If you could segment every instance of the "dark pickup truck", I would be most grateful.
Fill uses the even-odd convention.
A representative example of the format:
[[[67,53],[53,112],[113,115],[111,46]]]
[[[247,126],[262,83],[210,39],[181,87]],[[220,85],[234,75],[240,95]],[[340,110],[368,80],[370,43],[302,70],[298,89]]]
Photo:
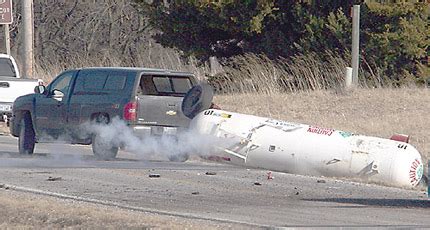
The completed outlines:
[[[75,144],[92,144],[93,153],[98,157],[104,159],[114,158],[117,154],[119,146],[104,147],[100,135],[95,134],[85,137],[78,135],[78,128],[87,122],[108,123],[115,117],[124,120],[137,136],[154,135],[175,135],[188,127],[190,119],[183,115],[181,108],[182,99],[189,89],[198,83],[192,73],[156,69],[123,67],[93,67],[66,71],[57,76],[47,87],[39,86],[34,89],[36,93],[19,97],[14,101],[10,128],[12,136],[19,137],[19,153],[24,154],[33,154],[35,143],[46,141],[44,137],[49,136],[48,140],[54,140],[65,135]]]

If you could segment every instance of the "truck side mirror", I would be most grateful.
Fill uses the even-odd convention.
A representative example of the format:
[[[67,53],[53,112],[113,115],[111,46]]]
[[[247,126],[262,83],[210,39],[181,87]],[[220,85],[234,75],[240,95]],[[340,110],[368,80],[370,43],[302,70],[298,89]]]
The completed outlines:
[[[53,99],[54,99],[61,102],[64,96],[64,93],[59,90],[55,89],[53,91],[53,96],[52,94]]]
[[[40,94],[45,94],[43,93],[47,90],[46,89],[44,85],[39,85],[34,88],[34,92]]]

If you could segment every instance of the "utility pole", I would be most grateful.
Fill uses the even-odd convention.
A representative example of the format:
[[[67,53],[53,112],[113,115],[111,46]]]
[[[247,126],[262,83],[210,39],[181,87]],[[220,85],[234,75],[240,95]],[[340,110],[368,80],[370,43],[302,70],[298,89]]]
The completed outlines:
[[[360,31],[359,27],[360,15],[360,5],[355,5],[353,6],[352,19],[352,64],[351,62],[352,68],[352,84],[356,86],[358,86],[358,78],[359,58],[359,41]]]
[[[10,54],[10,41],[9,24],[11,24],[13,20],[12,13],[12,0],[3,0],[1,1],[0,2],[0,24],[3,25],[4,25],[4,35],[6,52],[9,56]]]
[[[5,43],[6,51],[7,55],[11,55],[10,44],[10,39],[9,24],[5,24],[4,26],[4,30],[5,34],[4,33]]]
[[[33,76],[33,0],[23,0],[23,20],[24,42],[24,46],[23,59],[22,57],[23,63],[23,67],[24,71],[23,72],[23,76],[26,78],[32,78]]]

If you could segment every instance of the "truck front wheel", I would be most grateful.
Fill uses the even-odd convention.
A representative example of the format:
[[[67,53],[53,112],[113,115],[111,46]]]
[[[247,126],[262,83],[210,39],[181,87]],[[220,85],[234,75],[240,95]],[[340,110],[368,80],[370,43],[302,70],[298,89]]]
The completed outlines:
[[[27,113],[21,118],[20,123],[20,129],[18,143],[19,153],[28,155],[29,154],[33,154],[34,149],[35,145],[35,135],[32,123],[30,114],[28,113]]]

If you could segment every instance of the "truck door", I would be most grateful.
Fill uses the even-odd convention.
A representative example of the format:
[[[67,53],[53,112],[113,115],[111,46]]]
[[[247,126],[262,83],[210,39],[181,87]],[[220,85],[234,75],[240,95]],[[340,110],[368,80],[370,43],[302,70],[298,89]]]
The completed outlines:
[[[58,76],[47,88],[47,93],[39,95],[36,99],[35,105],[36,123],[36,128],[39,137],[50,139],[52,138],[56,139],[65,133],[63,133],[65,129],[67,113],[67,108],[70,96],[71,86],[73,77],[76,71],[67,71]]]
[[[159,75],[141,75],[140,83],[137,94],[138,112],[138,119],[137,123],[145,125],[158,126],[188,127],[190,120],[182,114],[181,107],[182,99],[186,93],[194,84],[192,76]]]

